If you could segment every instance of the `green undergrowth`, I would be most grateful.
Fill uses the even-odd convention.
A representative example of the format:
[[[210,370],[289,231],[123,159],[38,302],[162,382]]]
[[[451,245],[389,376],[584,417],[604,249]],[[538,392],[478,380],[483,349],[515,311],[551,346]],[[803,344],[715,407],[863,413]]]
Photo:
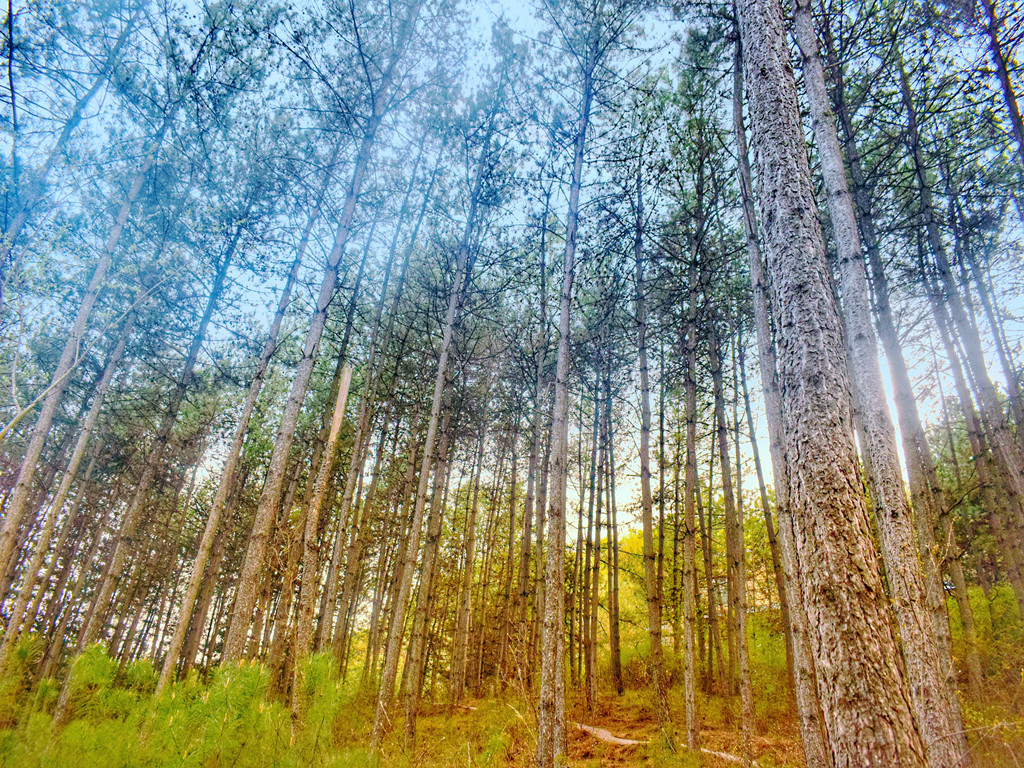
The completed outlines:
[[[0,683],[0,706],[4,711],[5,727],[0,730],[0,764],[3,768],[162,767],[231,768],[343,768],[359,766],[424,766],[516,764],[532,750],[528,721],[522,716],[523,707],[513,702],[486,700],[471,708],[429,710],[419,719],[419,738],[412,749],[405,749],[401,723],[396,724],[375,757],[369,751],[373,712],[372,697],[359,694],[357,673],[344,680],[330,655],[314,655],[305,663],[304,690],[307,704],[294,729],[289,703],[270,693],[270,677],[264,665],[245,663],[216,669],[204,683],[194,672],[157,698],[154,694],[158,672],[148,660],[120,667],[97,645],[76,658],[71,674],[70,718],[63,729],[54,725],[54,712],[60,690],[56,681],[44,679],[35,686],[25,684],[34,654],[27,644]]]
[[[247,768],[261,766],[327,766],[366,765],[366,756],[344,746],[353,727],[349,708],[354,694],[341,682],[331,660],[315,656],[308,664],[309,706],[293,740],[290,709],[268,696],[269,676],[262,665],[244,664],[217,669],[205,684],[194,673],[155,698],[156,671],[148,660],[119,667],[98,645],[79,656],[71,672],[71,718],[62,730],[54,726],[53,711],[59,691],[54,681],[43,680],[33,695],[21,703],[17,725],[0,732],[0,765],[32,767],[95,766],[189,766]]]
[[[69,716],[63,729],[55,726],[53,717],[61,687],[57,680],[32,677],[43,647],[36,637],[26,637],[14,648],[0,685],[0,768],[143,768],[298,768],[488,766],[531,766],[536,742],[536,718],[529,684],[520,674],[503,693],[495,682],[482,697],[453,707],[443,702],[423,705],[414,744],[404,741],[402,706],[395,706],[390,731],[377,754],[370,753],[375,697],[360,685],[362,669],[355,669],[343,678],[331,654],[314,655],[304,662],[302,679],[305,708],[294,724],[288,698],[274,691],[266,666],[247,662],[212,670],[206,678],[194,672],[156,697],[157,670],[146,660],[120,666],[98,645],[77,657],[71,669]],[[682,661],[667,640],[664,657],[670,682],[669,701],[675,725],[673,744],[659,734],[649,688],[647,639],[639,633],[623,646],[623,694],[615,695],[606,653],[602,648],[598,670],[600,699],[593,712],[586,709],[581,685],[570,684],[567,694],[568,767],[651,765],[662,768],[725,765],[680,748],[685,733]],[[983,702],[963,701],[964,721],[975,764],[993,768],[1024,765],[1024,669],[1020,653],[1020,623],[1012,595],[998,590],[987,596],[972,592],[986,682]],[[767,613],[752,614],[748,623],[752,681],[756,716],[755,753],[762,768],[800,768],[802,764],[794,700],[787,679],[784,639],[776,620]],[[739,695],[721,688],[721,682],[700,678],[697,701],[705,747],[734,755],[742,751]],[[575,729],[575,721],[606,729],[618,736],[646,742],[633,748],[605,744]],[[962,632],[954,612],[953,637],[958,656],[963,649]],[[447,690],[443,675],[431,684]]]

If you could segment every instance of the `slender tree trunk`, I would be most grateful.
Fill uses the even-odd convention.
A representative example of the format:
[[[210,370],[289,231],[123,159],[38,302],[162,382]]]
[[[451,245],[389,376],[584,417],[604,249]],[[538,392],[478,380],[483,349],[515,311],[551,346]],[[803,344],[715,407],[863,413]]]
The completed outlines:
[[[63,508],[101,412],[107,390],[122,359],[137,318],[136,311],[131,311],[123,323],[121,333],[108,358],[99,382],[93,395],[93,401],[81,425],[71,457],[64,471],[60,485],[51,503],[41,532],[9,619],[0,649],[0,677],[11,648],[23,631],[23,621],[27,627],[35,615],[35,608],[25,611],[35,585],[36,577],[42,566],[57,520]],[[40,583],[40,597],[45,588],[48,578]],[[55,563],[59,552],[54,552]]]
[[[581,609],[584,639],[584,661],[586,701],[587,712],[593,712],[596,702],[596,673],[597,593],[596,580],[599,569],[599,538],[600,522],[597,526],[598,534],[596,545],[594,538],[594,511],[598,473],[598,452],[600,413],[600,397],[596,382],[593,390],[594,412],[588,488],[590,493],[587,505],[587,535],[584,569],[584,580],[581,604]],[[594,564],[592,569],[592,555]]]
[[[478,222],[478,212],[482,196],[487,164],[493,161],[490,144],[495,126],[495,111],[500,99],[496,98],[488,123],[472,189],[465,227],[462,235],[442,333],[439,359],[436,373],[410,533],[408,539],[405,561],[400,564],[400,576],[388,634],[388,646],[379,690],[372,739],[373,751],[377,749],[390,723],[389,712],[395,693],[395,684],[410,590],[418,557],[427,490],[434,458],[435,442],[453,336],[464,296],[471,280],[475,255],[472,246]]]
[[[352,628],[351,615],[353,607],[358,600],[358,583],[371,525],[376,520],[377,499],[382,464],[386,453],[391,456],[396,455],[400,428],[396,428],[390,451],[387,450],[386,440],[391,418],[390,408],[382,427],[371,477],[370,488],[362,507],[361,521],[357,517],[352,523],[351,543],[347,547],[344,579],[341,596],[341,609],[337,625],[333,632],[334,653],[342,669],[346,669],[345,659]],[[329,570],[328,580],[338,577],[333,575],[333,571]],[[324,638],[329,634],[325,625]],[[329,613],[323,610],[325,620]]]
[[[937,557],[934,526],[944,509],[942,490],[929,444],[921,422],[906,362],[892,315],[888,282],[878,243],[869,189],[866,183],[846,100],[842,68],[834,64],[837,58],[828,27],[823,27],[823,39],[830,59],[829,68],[833,75],[836,114],[843,132],[844,145],[861,239],[870,267],[870,275],[876,322],[889,365],[896,408],[907,467],[912,503],[918,530],[918,545],[924,569],[924,585],[927,604],[939,646],[940,672],[943,665],[951,671],[951,650],[941,573],[941,557]],[[946,674],[954,713],[958,711],[953,674]]]
[[[502,622],[498,647],[499,655],[497,666],[498,673],[504,682],[506,674],[506,659],[511,636],[511,626],[513,619],[512,605],[513,601],[513,570],[515,566],[516,495],[518,480],[518,465],[519,422],[517,417],[511,440],[511,460],[512,464],[510,482],[509,521],[507,545],[505,579],[503,594]]]
[[[411,750],[415,746],[416,725],[424,678],[427,632],[437,564],[437,557],[443,523],[446,492],[450,478],[451,466],[449,454],[451,437],[451,411],[446,409],[442,425],[438,454],[439,464],[436,472],[421,572],[419,589],[408,656],[406,664],[410,671],[407,677],[405,695],[405,711],[406,717],[404,734],[406,749]]]
[[[347,365],[344,369],[334,408],[330,431],[313,487],[313,495],[306,513],[305,530],[303,538],[302,577],[298,610],[296,638],[293,655],[295,674],[292,690],[292,703],[293,725],[299,720],[304,700],[301,666],[312,647],[316,598],[319,590],[319,518],[324,505],[331,477],[353,369]],[[321,620],[325,622],[332,620],[332,616],[323,616]]]
[[[531,625],[531,635],[529,664],[530,668],[536,668],[541,652],[540,644],[545,602],[545,573],[538,565],[545,562],[545,533],[548,490],[551,462],[552,439],[550,429],[551,420],[549,416],[542,431],[546,436],[544,453],[540,466],[540,479],[538,486],[536,509],[536,545],[535,560],[538,566],[535,572],[534,585],[534,620]]]
[[[685,364],[685,408],[686,454],[682,590],[683,594],[685,635],[684,640],[685,657],[683,665],[686,731],[686,741],[688,749],[695,752],[700,750],[700,714],[697,707],[696,691],[697,687],[699,650],[695,643],[695,635],[697,620],[696,539],[697,535],[695,518],[696,496],[699,492],[697,476],[696,435],[697,417],[696,344],[696,282],[693,278],[691,269],[691,293],[687,314]]]
[[[121,58],[122,52],[145,6],[139,5],[125,24],[95,77],[89,90],[77,100],[47,158],[26,187],[18,202],[18,208],[0,243],[0,281],[6,284],[6,269],[12,250],[33,210],[43,196],[49,175],[64,153],[72,135],[82,121],[85,110],[109,78]],[[13,24],[13,16],[9,13],[8,23]],[[2,293],[0,293],[0,307],[2,307]],[[13,40],[9,39],[9,44],[13,46]]]
[[[636,286],[636,316],[641,408],[641,423],[640,440],[641,514],[643,534],[644,573],[650,646],[650,669],[656,716],[664,738],[672,742],[672,725],[667,696],[661,636],[662,609],[657,576],[657,554],[654,543],[653,506],[651,488],[650,453],[651,411],[647,348],[647,316],[643,260],[643,211],[641,159],[638,163],[637,178],[637,201],[633,243]],[[606,394],[610,394],[606,384]]]
[[[280,510],[280,495],[300,409],[304,400],[326,322],[329,306],[334,296],[342,255],[349,240],[358,199],[371,159],[378,131],[392,95],[395,68],[403,57],[422,5],[421,0],[415,0],[397,33],[389,58],[374,96],[371,113],[366,121],[361,140],[353,165],[353,172],[335,234],[334,241],[304,344],[302,357],[295,371],[291,389],[270,461],[270,466],[258,506],[238,583],[229,631],[225,641],[224,662],[235,662],[243,657],[255,603],[258,577],[264,566],[267,545]]]
[[[738,678],[741,706],[743,750],[743,761],[749,766],[752,760],[753,706],[749,672],[749,656],[746,637],[746,582],[742,509],[738,504],[734,491],[726,421],[723,379],[723,365],[717,323],[712,320],[709,338],[709,357],[713,384],[717,430],[717,440],[721,470],[726,532],[726,549],[728,573],[728,593],[733,641],[730,650],[731,677]]]
[[[701,489],[698,483],[696,490],[696,504],[701,533],[706,585],[708,596],[708,625],[706,679],[706,687],[709,692],[725,693],[724,681],[723,656],[720,639],[718,597],[715,585],[713,542],[714,516],[713,502],[714,490],[713,472],[714,464],[714,436],[709,453],[708,484],[709,494],[707,516],[705,516]],[[714,425],[711,431],[712,436],[716,435],[717,429]],[[713,422],[717,419],[713,413]]]
[[[96,596],[90,609],[83,634],[78,643],[78,651],[99,639],[113,594],[126,564],[137,528],[142,516],[158,470],[161,465],[188,388],[192,382],[194,369],[210,323],[224,291],[228,272],[247,217],[243,215],[233,237],[220,261],[206,305],[175,386],[170,395],[156,435],[147,456],[142,475],[138,481],[131,501],[126,511],[112,557],[98,587]],[[57,711],[64,715],[69,689],[66,680]]]
[[[568,472],[568,387],[572,294],[575,271],[575,253],[586,134],[589,126],[594,87],[593,75],[597,64],[597,46],[595,41],[588,52],[583,74],[582,106],[575,144],[572,177],[570,182],[559,320],[559,332],[552,425],[552,489],[548,520],[548,542],[546,568],[546,603],[541,638],[541,682],[538,709],[538,737],[536,764],[538,768],[551,768],[565,753],[564,687],[564,572],[565,504]]]
[[[590,648],[591,656],[591,685],[588,689],[588,697],[591,711],[596,706],[597,700],[598,649],[600,629],[599,613],[600,603],[600,586],[602,514],[605,492],[607,456],[606,443],[600,436],[600,417],[595,414],[595,427],[598,431],[599,448],[598,453],[596,492],[596,505],[592,505],[594,510],[594,547],[591,580],[592,589],[590,606],[591,642]],[[600,397],[595,397],[596,409],[602,408]]]
[[[48,608],[52,608],[59,598],[70,575],[70,565],[79,548],[77,539],[72,545],[68,546],[72,533],[81,534],[82,524],[80,510],[89,491],[91,478],[101,449],[96,447],[79,484],[78,489],[57,541],[53,548],[52,558],[39,582],[39,587],[31,603],[24,613],[23,630],[29,630],[37,621],[41,604],[49,589],[51,596]],[[44,617],[40,627],[41,634],[45,637],[51,622]],[[61,570],[51,588],[51,582],[60,560],[63,560]],[[53,502],[50,509],[59,509]],[[68,481],[69,488],[74,478]],[[65,499],[59,507],[64,507]],[[54,502],[61,500],[55,497]]]
[[[985,32],[988,38],[988,46],[996,67],[996,71],[1007,110],[1012,134],[1017,145],[1016,154],[1023,173],[1024,171],[1024,125],[1014,89],[1002,43],[999,38],[999,32],[1002,20],[996,15],[995,0],[980,0],[985,16]]]
[[[744,361],[745,352],[741,338],[738,342],[739,347],[738,354],[739,372],[746,417],[755,469],[771,557],[774,580],[780,603],[780,610],[786,642],[788,674],[790,680],[794,680],[793,657],[793,645],[790,613],[785,574],[782,565],[776,528],[766,488],[747,385]]]
[[[624,690],[622,674],[619,597],[619,551],[615,491],[614,433],[611,408],[612,404],[610,377],[610,371],[606,366],[605,373],[605,412],[603,438],[608,458],[606,466],[606,505],[608,540],[607,574],[608,588],[609,643],[612,679],[617,694],[621,696]]]
[[[951,322],[939,295],[939,288],[929,283],[929,297],[933,314],[945,349],[964,417],[966,430],[975,466],[982,501],[992,523],[1022,615],[1024,615],[1024,569],[1019,544],[1019,536],[1007,530],[1008,521],[1013,520],[1013,512],[1011,508],[1012,496],[1006,493],[997,468],[993,467],[983,436],[981,426],[951,332]]]
[[[92,310],[105,284],[107,272],[132,208],[137,200],[147,177],[156,161],[164,138],[173,121],[173,112],[164,121],[151,141],[145,157],[118,212],[83,296],[54,373],[42,398],[40,413],[34,426],[7,505],[0,534],[0,564],[6,564],[11,558],[17,545],[18,533],[29,506],[35,472],[55,416],[73,371],[81,360],[83,341]],[[27,406],[3,431],[8,433],[31,406]]]
[[[315,220],[319,211],[319,204],[316,212],[308,221],[295,259],[292,264],[244,403],[236,425],[234,434],[211,507],[178,614],[177,620],[157,686],[157,694],[161,693],[172,680],[196,603],[210,559],[230,493],[237,483],[237,473],[245,438],[271,359],[277,348],[279,333]],[[210,569],[210,577],[215,576],[216,570]]]
[[[341,569],[344,552],[344,535],[352,504],[357,479],[363,471],[380,376],[377,364],[379,354],[391,339],[394,324],[406,283],[406,275],[439,171],[439,164],[432,173],[419,213],[403,255],[402,265],[384,332],[380,333],[383,314],[402,221],[412,189],[412,183],[407,189],[393,237],[371,332],[369,358],[364,369],[368,374],[360,404],[360,410],[353,441],[354,445],[338,515],[340,523],[334,544],[321,613],[325,616],[333,615],[336,606],[338,577]],[[413,179],[419,162],[418,156],[413,169]]]
[[[66,606],[52,635],[53,641],[47,648],[40,666],[40,677],[49,677],[60,659],[66,640],[66,628],[76,608],[81,605],[80,598],[82,589],[90,572],[90,568],[103,541],[103,530],[111,515],[112,504],[97,524],[92,542],[81,563],[78,574],[70,591],[65,593],[66,598],[54,603],[59,607],[62,603]]]
[[[1006,416],[996,390],[989,377],[979,334],[969,317],[953,275],[939,229],[939,220],[935,210],[930,184],[924,162],[916,110],[908,77],[901,66],[900,77],[902,97],[908,120],[906,142],[914,167],[927,238],[943,295],[942,299],[952,319],[952,324],[962,342],[966,357],[967,373],[978,394],[978,405],[990,436],[994,455],[1006,482],[1005,490],[1011,499],[1011,508],[1018,510],[1018,523],[1024,522],[1024,516],[1019,511],[1024,509],[1024,459],[1015,440],[1008,427]]]

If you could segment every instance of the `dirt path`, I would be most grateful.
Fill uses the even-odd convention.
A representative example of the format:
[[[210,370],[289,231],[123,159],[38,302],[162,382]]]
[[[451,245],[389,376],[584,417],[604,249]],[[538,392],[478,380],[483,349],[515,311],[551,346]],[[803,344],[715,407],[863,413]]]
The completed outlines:
[[[647,766],[662,763],[654,756],[661,751],[656,723],[641,713],[616,708],[612,705],[592,715],[583,723],[574,723],[568,734],[568,754],[571,765],[582,768]],[[733,768],[743,763],[739,756],[742,752],[741,735],[738,731],[720,729],[705,729],[701,731],[702,743],[702,765],[712,768]],[[794,734],[785,733],[766,736],[756,736],[753,744],[755,761],[768,765],[800,768],[804,765],[802,752]]]

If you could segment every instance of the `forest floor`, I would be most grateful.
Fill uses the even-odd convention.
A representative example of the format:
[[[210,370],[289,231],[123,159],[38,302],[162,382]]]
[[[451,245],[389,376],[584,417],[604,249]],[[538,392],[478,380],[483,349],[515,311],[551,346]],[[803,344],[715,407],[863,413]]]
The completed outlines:
[[[483,682],[481,696],[452,706],[443,702],[422,706],[415,746],[405,747],[401,708],[378,752],[370,749],[375,702],[374,690],[360,685],[359,674],[341,677],[332,656],[319,654],[306,661],[307,705],[300,722],[294,721],[286,699],[274,691],[265,665],[247,663],[216,668],[204,677],[194,671],[159,697],[153,695],[157,672],[148,660],[119,665],[97,645],[77,658],[72,675],[72,720],[61,729],[52,722],[59,684],[50,678],[31,685],[32,656],[28,642],[13,657],[18,662],[0,683],[0,768],[334,768],[441,768],[497,766],[532,768],[536,741],[536,714],[529,686]],[[684,749],[683,686],[677,683],[668,690],[676,748],[671,750],[659,731],[640,655],[627,664],[626,689],[620,696],[610,692],[606,677],[593,711],[586,711],[580,689],[570,685],[567,695],[567,757],[562,768],[695,768],[729,768],[740,764],[742,749],[738,696],[698,694],[703,752],[696,754]],[[1024,665],[1013,665],[990,679],[983,702],[963,700],[964,723],[975,768],[1020,768],[1024,763]],[[754,685],[756,724],[752,752],[759,768],[805,768],[793,703],[783,668],[769,672],[761,668]],[[637,744],[608,743],[620,738]]]
[[[710,723],[706,717],[701,731],[702,753],[699,760],[682,745],[685,736],[681,721],[676,723],[675,751],[670,749],[661,737],[656,719],[645,691],[627,691],[621,696],[610,694],[601,696],[593,712],[587,713],[579,701],[570,701],[567,713],[567,766],[574,768],[631,768],[635,766],[703,766],[707,768],[723,768],[740,764],[737,759],[742,753],[742,736],[738,726],[729,724],[732,716],[727,699],[712,697],[710,711],[718,715]],[[461,745],[462,765],[531,765],[533,753],[532,722],[511,703],[488,699],[466,702],[451,713],[445,704],[430,708],[419,719],[418,754],[404,756],[413,765],[435,765],[440,752],[447,752],[448,743]],[[804,764],[796,722],[775,720],[770,734],[757,734],[753,740],[754,760],[763,768],[802,768]],[[505,710],[510,722],[503,730],[504,749],[489,756],[486,749],[474,752],[469,734],[486,732],[496,718],[495,709]],[[635,744],[614,744],[592,734],[597,728],[618,739],[639,742]]]

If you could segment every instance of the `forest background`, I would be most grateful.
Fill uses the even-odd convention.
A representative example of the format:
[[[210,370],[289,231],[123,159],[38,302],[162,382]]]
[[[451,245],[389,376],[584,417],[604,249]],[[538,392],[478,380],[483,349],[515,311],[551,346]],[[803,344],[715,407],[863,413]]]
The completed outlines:
[[[934,4],[885,0],[657,4],[644,0],[550,0],[527,6],[441,0],[193,3],[101,0],[82,4],[7,2],[0,98],[6,147],[0,202],[0,493],[0,763],[15,765],[551,764],[562,751],[573,764],[856,765],[857,744],[843,741],[844,696],[904,713],[905,765],[1016,765],[1024,756],[1024,273],[1024,127],[1017,102],[1024,12],[1010,0]],[[801,160],[780,187],[806,190],[820,261],[787,273],[774,216],[773,151]],[[765,143],[787,98],[766,99],[746,56],[769,50],[743,19],[778,13],[798,141]],[[829,403],[805,401],[788,376],[800,355],[820,367]],[[810,321],[791,282],[825,292]],[[796,350],[820,317],[823,353]],[[846,477],[831,518],[825,475]],[[859,657],[879,673],[842,678]],[[847,605],[865,624],[841,624]],[[800,413],[822,434],[807,438]]]

